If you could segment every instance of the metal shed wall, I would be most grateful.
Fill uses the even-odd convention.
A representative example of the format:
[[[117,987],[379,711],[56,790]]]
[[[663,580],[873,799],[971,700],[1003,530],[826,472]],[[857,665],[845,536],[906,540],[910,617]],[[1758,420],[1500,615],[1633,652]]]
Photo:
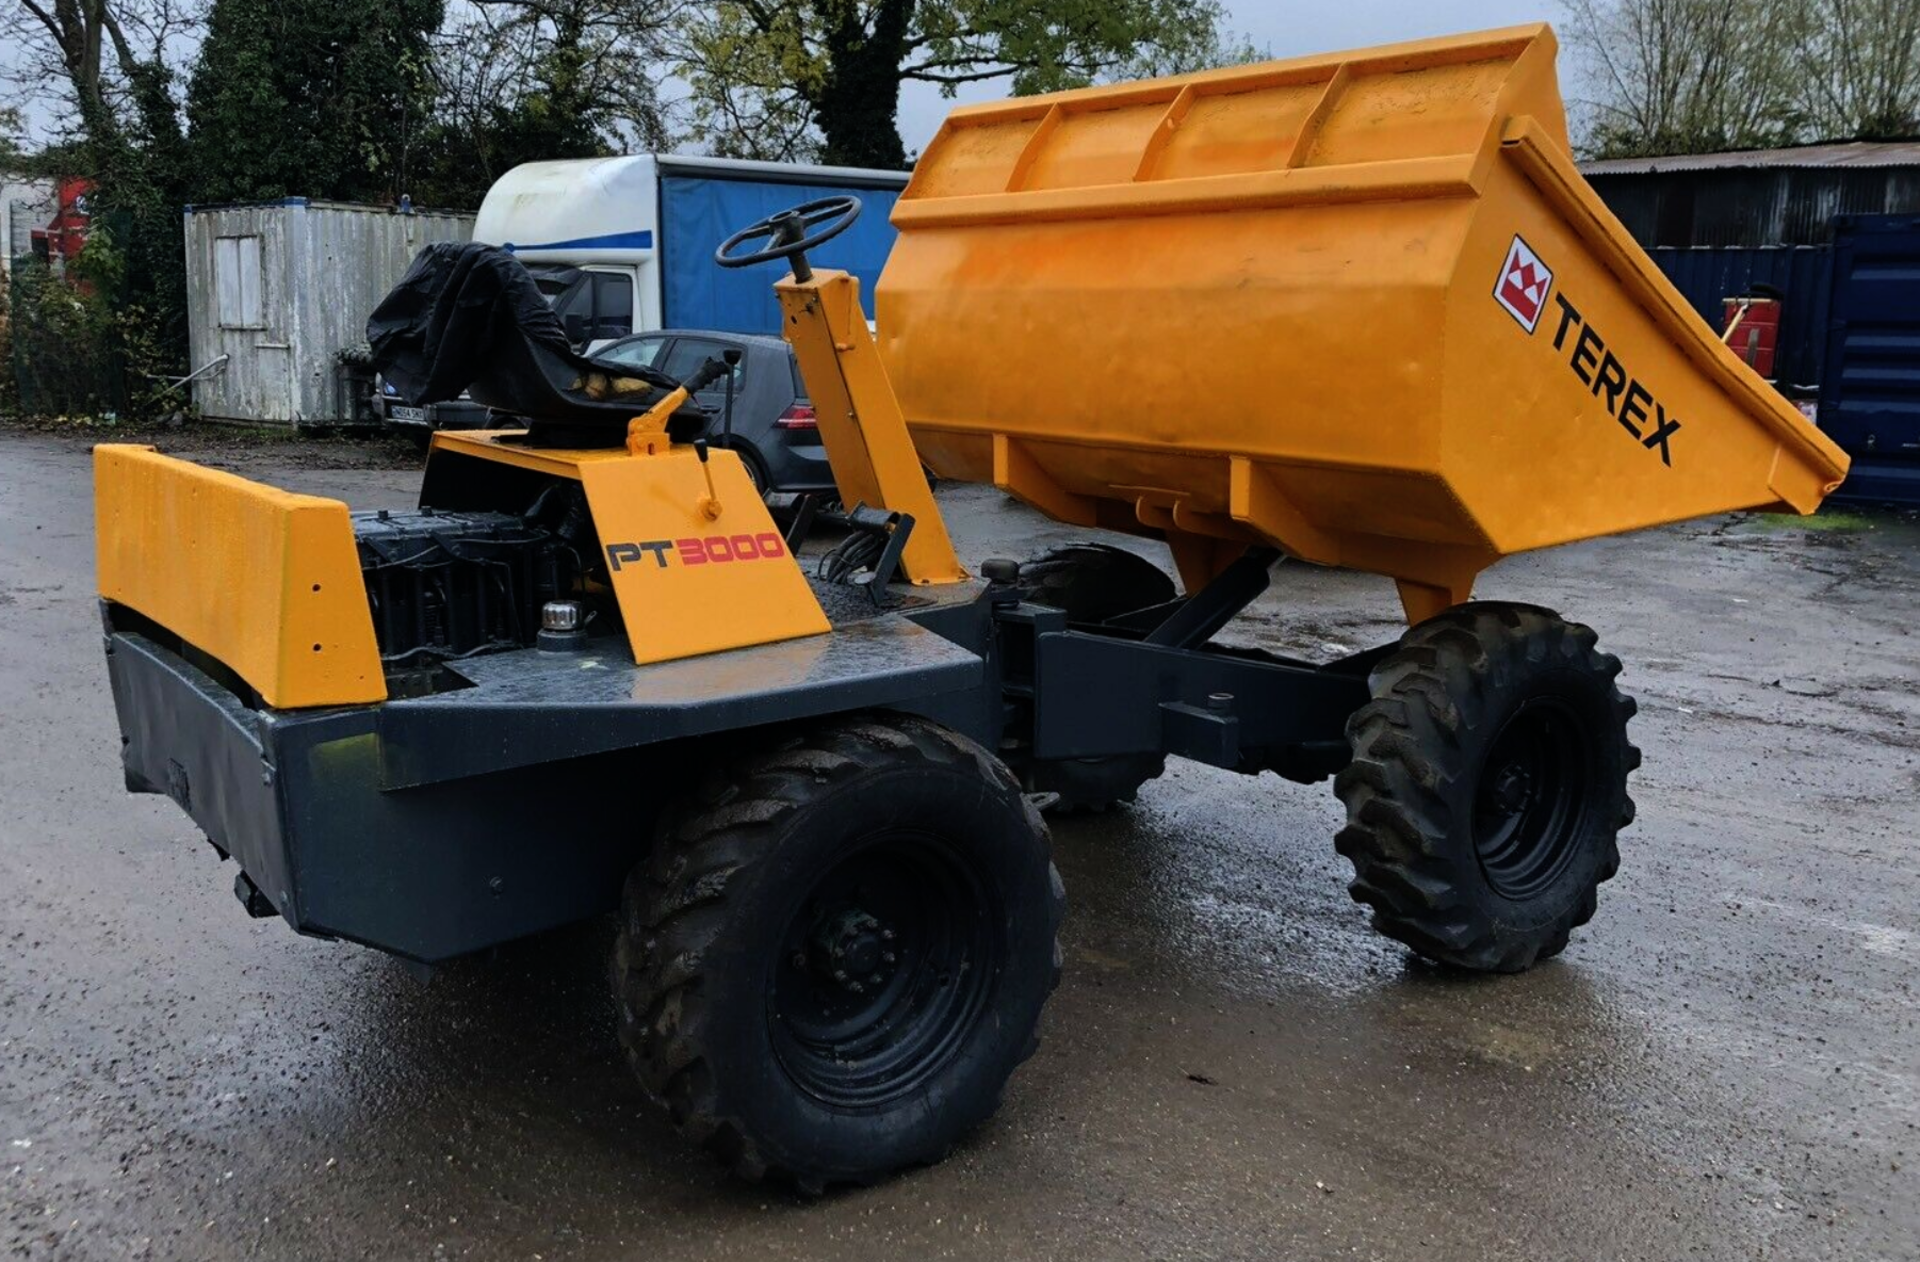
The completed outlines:
[[[1832,239],[1831,221],[1839,214],[1920,212],[1920,165],[1875,167],[1834,167],[1678,168],[1636,173],[1590,172],[1586,178],[1643,248],[1738,247],[1824,245]]]
[[[430,212],[403,213],[387,208],[295,198],[272,203],[187,208],[185,233],[190,357],[193,370],[207,370],[194,384],[196,406],[209,418],[284,424],[325,424],[352,418],[352,411],[339,386],[337,352],[364,341],[365,320],[424,244],[470,239],[471,215]],[[257,253],[257,291],[232,272],[237,263],[250,270]],[[224,365],[208,368],[224,354]]]

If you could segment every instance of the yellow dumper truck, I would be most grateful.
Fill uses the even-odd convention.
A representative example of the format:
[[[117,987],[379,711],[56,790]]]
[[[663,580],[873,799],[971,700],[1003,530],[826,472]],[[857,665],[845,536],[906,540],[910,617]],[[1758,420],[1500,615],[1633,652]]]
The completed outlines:
[[[1591,629],[1537,606],[1472,601],[1474,576],[1506,554],[1738,508],[1814,510],[1845,474],[1845,457],[1712,336],[1583,183],[1572,165],[1547,28],[1530,27],[957,108],[928,147],[892,217],[900,236],[877,291],[877,338],[848,275],[812,269],[805,255],[861,213],[851,197],[812,203],[741,230],[717,265],[784,264],[775,287],[848,515],[843,541],[804,566],[747,479],[729,433],[687,402],[732,369],[712,361],[685,383],[577,358],[512,258],[482,245],[427,250],[369,326],[381,370],[422,399],[458,393],[532,420],[521,428],[435,436],[416,511],[359,513],[125,445],[97,451],[99,580],[128,787],[170,795],[238,865],[235,891],[250,912],[428,964],[615,910],[621,1040],[643,1084],[685,1134],[751,1178],[769,1174],[812,1190],[933,1160],[995,1108],[1059,975],[1063,893],[1039,811],[1123,803],[1174,754],[1238,772],[1332,781],[1349,814],[1335,841],[1378,928],[1426,956],[1468,969],[1516,971],[1563,950],[1618,864],[1617,832],[1631,821],[1629,701]],[[1377,573],[1396,583],[1410,628],[1394,642],[1319,663],[1214,642],[1286,558]],[[1096,544],[963,567],[922,469],[997,486],[1057,520],[1165,544],[1180,584],[1133,552]]]

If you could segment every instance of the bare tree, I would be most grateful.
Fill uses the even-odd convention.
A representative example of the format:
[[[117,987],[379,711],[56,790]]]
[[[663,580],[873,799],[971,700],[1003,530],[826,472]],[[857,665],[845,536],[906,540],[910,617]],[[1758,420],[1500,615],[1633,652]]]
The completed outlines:
[[[466,0],[450,6],[436,44],[432,70],[448,115],[477,127],[499,106],[566,95],[617,143],[658,149],[667,143],[674,103],[661,94],[669,33],[691,0]]]
[[[1873,139],[1905,138],[1920,135],[1920,0],[1812,0],[1815,21],[1805,47],[1803,82],[1807,92],[1807,105],[1819,132],[1825,136]]]
[[[1772,146],[1796,140],[1807,125],[1800,61],[1812,23],[1809,0],[1563,0],[1570,20],[1565,29],[1571,47],[1584,61],[1597,95],[1575,103],[1585,125],[1585,149],[1601,157],[1680,153]],[[1820,0],[1866,7],[1880,0]]]
[[[16,100],[54,111],[65,124],[57,129],[98,139],[116,130],[128,87],[142,64],[164,65],[181,57],[183,48],[190,48],[204,22],[204,0],[12,0],[0,12],[10,9],[8,29],[19,35],[0,74],[13,90]]]

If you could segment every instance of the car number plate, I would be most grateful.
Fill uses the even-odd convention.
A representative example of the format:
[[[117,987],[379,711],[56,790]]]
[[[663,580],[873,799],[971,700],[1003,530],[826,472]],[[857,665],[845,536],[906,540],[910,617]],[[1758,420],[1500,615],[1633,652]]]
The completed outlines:
[[[389,409],[389,419],[397,421],[426,422],[427,418],[426,410],[422,407],[399,405],[391,405]]]

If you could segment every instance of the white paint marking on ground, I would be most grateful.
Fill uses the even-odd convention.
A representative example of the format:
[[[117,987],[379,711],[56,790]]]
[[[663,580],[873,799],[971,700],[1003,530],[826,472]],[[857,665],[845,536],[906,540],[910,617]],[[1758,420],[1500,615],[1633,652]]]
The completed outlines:
[[[1763,898],[1744,898],[1743,903],[1771,908],[1806,922],[1856,938],[1865,949],[1875,953],[1897,958],[1909,959],[1915,947],[1916,935],[1903,930],[1866,921],[1848,921]]]

